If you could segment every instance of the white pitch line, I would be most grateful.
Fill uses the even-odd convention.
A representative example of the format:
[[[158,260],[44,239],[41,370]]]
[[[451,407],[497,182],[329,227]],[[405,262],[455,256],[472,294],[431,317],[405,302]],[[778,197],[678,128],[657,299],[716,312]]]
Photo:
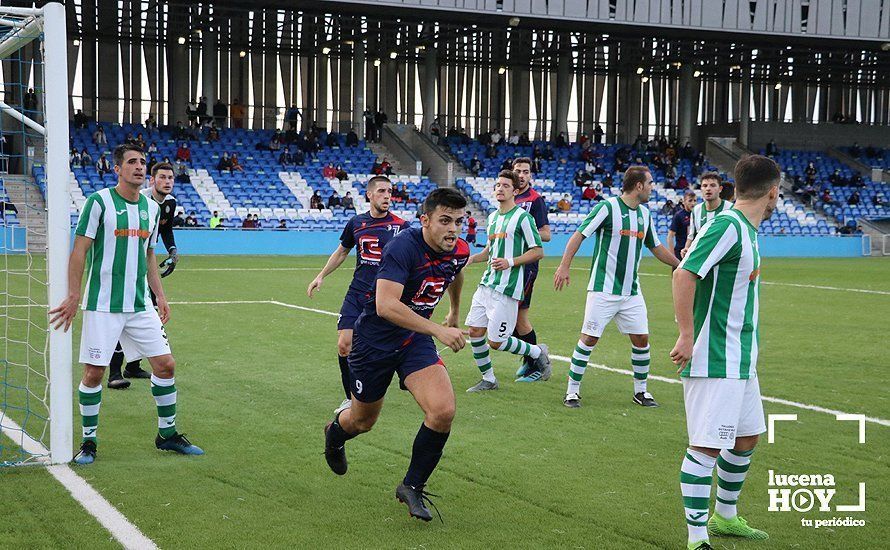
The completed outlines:
[[[811,411],[819,412],[835,416],[839,414],[849,414],[842,411],[830,409],[816,405],[807,404],[783,399],[766,396],[761,396],[762,400],[769,402]],[[336,316],[339,314],[333,312],[300,306],[293,304],[286,303],[275,300],[271,300],[269,303],[293,309],[312,312],[332,316]],[[633,372],[629,370],[615,368],[589,362],[588,367],[592,367],[597,369],[620,374],[632,376]],[[650,374],[648,378],[659,381],[674,384],[681,384],[681,380]],[[890,427],[890,420],[873,417],[865,417],[868,422]],[[565,356],[555,355],[550,355],[551,358],[567,363],[571,363],[571,358]]]
[[[239,272],[244,271],[248,272],[255,271],[320,271],[323,267],[278,267],[262,268],[258,267],[252,268],[183,268],[185,267],[177,269],[177,272],[184,271],[205,272]]]
[[[65,464],[47,466],[49,473],[66,488],[74,499],[92,516],[127,550],[151,550],[157,548],[156,544],[145,535],[86,481]],[[43,444],[27,435],[17,423],[8,417],[3,418],[2,432],[21,445],[26,452],[33,455],[49,455],[49,451]]]

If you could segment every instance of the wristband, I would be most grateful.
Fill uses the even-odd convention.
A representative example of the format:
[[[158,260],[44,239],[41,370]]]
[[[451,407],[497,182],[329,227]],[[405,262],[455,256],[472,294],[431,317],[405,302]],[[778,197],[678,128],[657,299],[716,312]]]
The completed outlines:
[[[514,267],[514,259],[512,258],[508,258],[507,260],[508,264],[510,267]]]

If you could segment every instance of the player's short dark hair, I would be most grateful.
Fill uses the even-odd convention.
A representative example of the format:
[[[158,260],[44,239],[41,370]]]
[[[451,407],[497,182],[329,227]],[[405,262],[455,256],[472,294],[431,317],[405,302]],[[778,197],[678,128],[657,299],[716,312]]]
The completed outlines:
[[[462,211],[466,208],[467,204],[466,198],[455,189],[451,188],[437,188],[430,193],[424,201],[423,206],[423,214],[428,215],[432,214],[435,209],[440,206],[451,209],[461,210]]]
[[[114,148],[113,155],[114,166],[122,166],[124,156],[126,152],[133,151],[145,156],[143,149],[138,145],[131,143],[123,143]]]
[[[152,168],[151,173],[151,177],[155,177],[157,173],[162,170],[168,170],[174,172],[173,166],[169,163],[164,162],[160,162],[155,164]]]
[[[516,157],[512,162],[512,166],[515,170],[515,167],[519,164],[527,164],[530,166],[532,165],[532,161],[530,158],[526,157]]]
[[[623,192],[629,192],[636,188],[637,184],[646,182],[647,178],[650,177],[650,169],[646,166],[632,166],[625,171],[623,180],[622,189]]]
[[[501,170],[498,174],[497,178],[505,178],[510,180],[514,189],[518,189],[520,187],[520,183],[519,178],[513,170]]]
[[[736,196],[741,199],[759,199],[766,195],[772,187],[777,186],[782,175],[776,162],[767,157],[759,155],[751,155],[738,160],[734,172]]]
[[[691,190],[688,190],[684,193],[683,198],[692,197],[696,197],[696,193],[695,192]]]
[[[707,179],[715,180],[719,186],[724,185],[723,179],[721,175],[714,171],[708,171],[699,176],[699,183],[700,183]]]
[[[719,195],[721,199],[726,200],[733,200],[735,195],[735,188],[733,184],[729,182],[724,183]]]
[[[367,189],[369,193],[375,186],[379,182],[383,182],[392,184],[391,180],[387,176],[381,175],[374,175],[368,180],[367,185]]]

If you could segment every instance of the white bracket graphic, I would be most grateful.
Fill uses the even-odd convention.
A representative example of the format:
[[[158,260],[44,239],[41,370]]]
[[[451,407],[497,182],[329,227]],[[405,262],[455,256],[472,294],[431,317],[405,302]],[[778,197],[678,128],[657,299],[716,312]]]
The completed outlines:
[[[775,443],[775,421],[797,421],[797,414],[768,414],[768,443]]]
[[[837,414],[835,418],[839,421],[859,421],[859,438],[858,440],[860,444],[864,444],[866,441],[866,418],[864,414]]]

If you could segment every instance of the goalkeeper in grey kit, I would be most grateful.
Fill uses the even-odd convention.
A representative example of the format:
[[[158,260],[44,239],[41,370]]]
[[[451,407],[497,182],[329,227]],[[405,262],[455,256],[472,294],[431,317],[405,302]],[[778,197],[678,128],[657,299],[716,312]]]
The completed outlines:
[[[154,200],[160,207],[159,234],[168,253],[168,257],[160,265],[161,271],[160,276],[164,278],[173,272],[178,261],[178,257],[172,223],[177,207],[177,202],[172,193],[175,178],[173,167],[168,163],[163,162],[153,165],[151,172],[151,183],[149,187],[141,191],[148,199]],[[140,367],[141,360],[129,361],[121,373],[125,357],[119,342],[109,365],[108,384],[109,389],[124,389],[130,386],[129,378],[141,378],[148,379],[152,375]],[[154,293],[150,291],[152,303],[156,306],[156,299]]]

